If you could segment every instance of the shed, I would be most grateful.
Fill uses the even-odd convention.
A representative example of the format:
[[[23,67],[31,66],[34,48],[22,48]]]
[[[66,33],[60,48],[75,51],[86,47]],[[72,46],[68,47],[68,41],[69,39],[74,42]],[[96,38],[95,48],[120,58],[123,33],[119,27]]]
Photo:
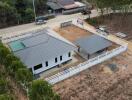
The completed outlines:
[[[97,35],[94,35],[90,36],[81,38],[76,41],[75,42],[79,48],[79,52],[81,48],[87,55],[88,53],[88,57],[98,52],[102,51],[107,48],[111,46],[112,44],[112,42],[108,40],[107,40],[104,38]]]

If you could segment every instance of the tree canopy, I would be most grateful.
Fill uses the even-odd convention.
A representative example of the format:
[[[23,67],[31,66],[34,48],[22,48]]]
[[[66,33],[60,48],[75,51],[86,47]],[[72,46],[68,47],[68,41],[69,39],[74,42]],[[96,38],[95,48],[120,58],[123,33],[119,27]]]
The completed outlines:
[[[100,9],[102,14],[103,14],[104,10],[105,9],[109,10],[110,9],[114,11],[118,10],[127,12],[128,11],[132,9],[132,0],[86,0],[92,2],[96,7]]]
[[[29,99],[32,100],[60,100],[60,97],[53,92],[51,85],[49,85],[46,81],[42,80],[36,80],[32,82],[32,85],[29,89]]]
[[[34,17],[33,4],[33,0],[0,0],[0,28],[6,27],[8,26],[20,24],[27,23],[34,21]],[[48,0],[35,0],[35,4],[36,12],[38,15],[44,14],[46,11],[46,1]]]

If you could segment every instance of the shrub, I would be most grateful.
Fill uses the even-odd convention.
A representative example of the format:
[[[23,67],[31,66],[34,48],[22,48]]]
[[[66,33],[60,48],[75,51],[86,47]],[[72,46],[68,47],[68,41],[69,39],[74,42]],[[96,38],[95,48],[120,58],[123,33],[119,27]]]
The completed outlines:
[[[60,97],[58,95],[54,94],[53,89],[52,91],[52,86],[48,84],[49,83],[43,80],[35,80],[34,82],[33,80],[31,87],[29,89],[29,99],[32,100],[60,100]]]

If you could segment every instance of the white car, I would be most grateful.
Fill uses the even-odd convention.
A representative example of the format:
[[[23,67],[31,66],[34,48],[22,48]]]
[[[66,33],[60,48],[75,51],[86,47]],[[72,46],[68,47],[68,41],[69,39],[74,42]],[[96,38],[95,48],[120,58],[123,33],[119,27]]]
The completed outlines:
[[[97,27],[97,29],[108,34],[110,32],[107,31],[107,27],[105,26],[101,26]]]
[[[127,35],[125,33],[119,32],[115,34],[117,35],[116,36],[120,37],[121,38],[125,38]]]

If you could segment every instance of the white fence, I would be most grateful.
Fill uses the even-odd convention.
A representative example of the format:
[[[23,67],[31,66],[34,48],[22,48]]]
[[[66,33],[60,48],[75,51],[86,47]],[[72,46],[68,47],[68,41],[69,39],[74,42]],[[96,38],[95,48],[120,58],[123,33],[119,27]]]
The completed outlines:
[[[70,68],[54,75],[50,77],[45,79],[47,81],[51,84],[54,84],[66,79],[81,72],[81,71],[85,71],[84,70],[93,66],[109,59],[115,56],[116,56],[121,53],[127,50],[127,45],[123,45],[125,46],[121,46],[117,48],[112,50],[113,51],[108,51],[98,56],[87,61],[76,66]]]
[[[123,44],[121,40],[116,40],[116,43],[120,45],[121,45],[121,46],[117,48],[110,51],[108,51],[98,56],[87,61],[83,63],[81,63],[78,65],[65,70],[52,76],[45,79],[47,81],[51,84],[55,84],[70,77],[79,73],[82,71],[83,71],[93,66],[103,62],[113,57],[118,55],[123,52],[127,50],[128,46],[128,45],[126,42],[125,45],[123,41]],[[85,25],[81,25],[77,23],[77,20],[75,20],[74,19],[73,24],[79,27],[88,31],[89,31],[88,29],[83,26]],[[104,33],[98,33],[97,31],[96,35],[97,34],[104,38],[108,39],[106,34],[105,36]]]

